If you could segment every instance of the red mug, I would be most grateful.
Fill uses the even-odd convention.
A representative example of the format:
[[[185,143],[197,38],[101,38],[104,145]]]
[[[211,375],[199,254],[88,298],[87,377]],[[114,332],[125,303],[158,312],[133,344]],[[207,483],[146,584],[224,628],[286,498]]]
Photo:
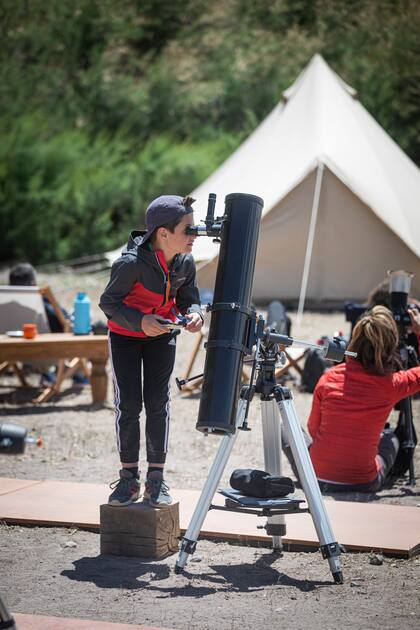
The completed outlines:
[[[36,324],[30,323],[23,325],[23,334],[24,338],[28,339],[32,339],[36,337],[37,333],[37,328]]]

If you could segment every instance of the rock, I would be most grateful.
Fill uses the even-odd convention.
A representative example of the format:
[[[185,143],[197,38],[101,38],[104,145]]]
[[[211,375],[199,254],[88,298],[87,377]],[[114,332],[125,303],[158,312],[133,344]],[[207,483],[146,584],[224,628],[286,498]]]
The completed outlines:
[[[353,580],[352,580],[350,584],[351,587],[360,587],[361,585],[361,580],[357,579]]]
[[[378,566],[383,565],[384,561],[384,556],[381,554],[371,554],[369,558],[369,562],[371,565],[375,565]]]
[[[77,547],[77,543],[71,540],[67,541],[66,541],[63,546],[65,548],[73,548]]]

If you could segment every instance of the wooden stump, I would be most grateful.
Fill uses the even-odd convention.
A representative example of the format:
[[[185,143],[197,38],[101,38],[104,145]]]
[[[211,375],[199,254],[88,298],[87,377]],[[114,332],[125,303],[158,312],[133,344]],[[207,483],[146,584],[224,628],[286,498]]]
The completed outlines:
[[[105,504],[100,506],[100,553],[104,554],[141,557],[159,559],[178,551],[180,534],[179,513],[179,502],[164,508],[152,508],[147,503],[141,502],[124,507],[116,507]]]

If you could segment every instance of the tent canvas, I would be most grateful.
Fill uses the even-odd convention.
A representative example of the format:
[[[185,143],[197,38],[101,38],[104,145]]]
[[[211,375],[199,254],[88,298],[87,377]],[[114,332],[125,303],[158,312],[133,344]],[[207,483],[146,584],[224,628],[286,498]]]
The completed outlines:
[[[363,300],[374,286],[384,279],[388,269],[406,269],[414,273],[413,294],[420,294],[420,171],[358,101],[355,93],[326,63],[320,55],[316,55],[295,82],[283,95],[283,99],[248,138],[215,172],[193,191],[196,221],[205,218],[208,194],[217,193],[216,213],[222,213],[225,195],[235,192],[249,193],[262,197],[264,204],[253,288],[253,298],[257,301],[276,299],[296,300],[300,295],[306,258],[308,272],[306,295],[311,302],[337,302],[347,299]],[[193,253],[198,265],[198,282],[201,287],[213,287],[217,262],[218,247],[209,238],[201,237],[194,244]],[[308,246],[311,217],[315,219],[312,252]],[[316,179],[322,167],[322,173],[316,205]],[[108,253],[111,261],[119,255],[121,249]]]
[[[373,287],[386,276],[387,269],[406,268],[417,274],[413,281],[420,279],[420,261],[391,230],[372,213],[329,169],[325,167],[310,270],[307,297],[314,302],[321,299],[335,301],[350,299],[363,300]],[[254,299],[262,302],[277,298],[297,300],[300,289],[316,174],[315,169],[262,219],[253,287]],[[212,286],[217,266],[217,256],[210,261],[199,265],[199,286]],[[417,295],[420,290],[417,282],[413,289]],[[305,239],[296,237],[305,234]]]
[[[322,165],[323,170],[308,278],[307,298],[314,302],[352,299],[363,300],[374,286],[385,278],[388,269],[406,269],[414,272],[413,293],[420,294],[420,171],[355,98],[355,92],[334,73],[320,56],[316,55],[294,84],[284,94],[284,99],[227,161],[193,192],[200,219],[204,219],[208,192],[216,192],[220,213],[225,195],[231,192],[247,192],[263,197],[265,204],[262,219],[254,280],[253,295],[255,300],[264,301],[276,298],[297,300],[301,287],[318,170]],[[217,248],[210,239],[200,238],[194,244],[194,256],[200,262],[198,276],[200,286],[212,286],[215,277]]]

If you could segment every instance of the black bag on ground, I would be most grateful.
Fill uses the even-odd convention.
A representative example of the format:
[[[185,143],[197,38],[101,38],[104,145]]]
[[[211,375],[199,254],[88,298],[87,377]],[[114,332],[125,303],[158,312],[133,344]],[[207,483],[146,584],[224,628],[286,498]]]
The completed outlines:
[[[321,355],[321,351],[317,349],[313,349],[308,352],[306,356],[301,379],[301,388],[303,391],[313,393],[316,386],[320,378],[327,369],[332,365],[330,361],[325,360]]]
[[[267,498],[282,497],[293,492],[295,488],[293,482],[290,478],[282,476],[271,476],[267,471],[248,469],[237,469],[232,472],[230,480],[231,487],[245,495],[260,498]]]

